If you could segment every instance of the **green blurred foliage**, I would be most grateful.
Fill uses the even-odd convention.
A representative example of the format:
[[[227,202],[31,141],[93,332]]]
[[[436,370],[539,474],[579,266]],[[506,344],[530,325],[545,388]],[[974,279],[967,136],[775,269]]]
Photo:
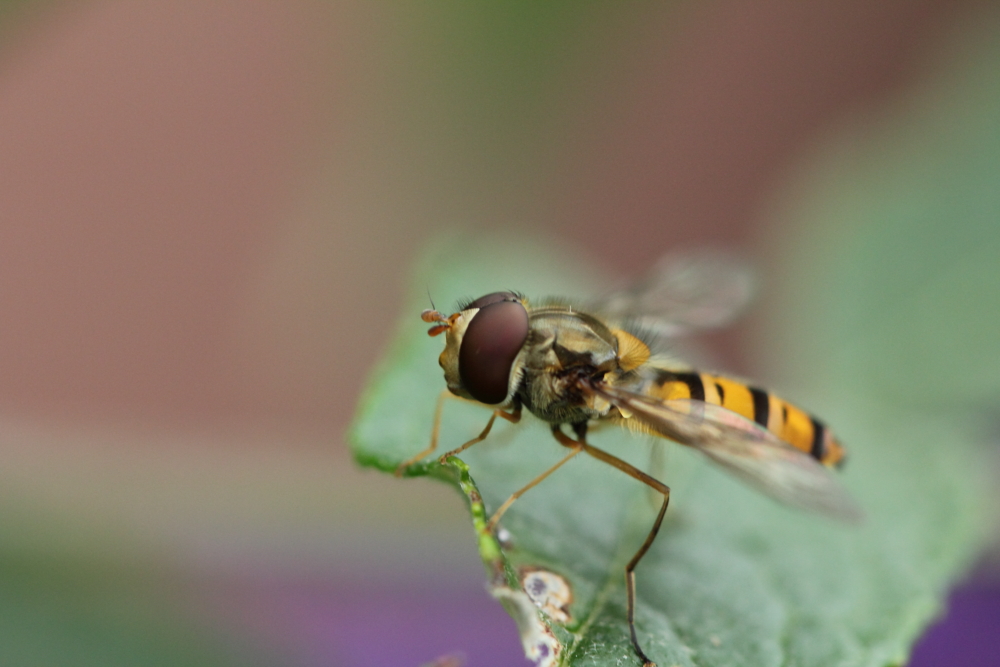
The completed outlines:
[[[619,102],[607,96],[607,88],[621,79],[616,67],[628,66],[621,53],[628,53],[648,19],[649,7],[640,5],[560,1],[541,3],[520,0],[504,3],[467,3],[451,1],[432,4],[412,3],[395,6],[389,23],[395,31],[389,48],[400,65],[392,73],[391,95],[383,103],[390,112],[406,109],[391,119],[402,143],[420,146],[408,179],[444,173],[455,180],[449,198],[478,202],[485,222],[537,214],[553,172],[558,174],[565,149],[579,142],[579,127],[567,125],[582,107],[600,114],[597,104]],[[446,212],[459,204],[453,201],[441,203]],[[673,11],[672,3],[653,11]]]
[[[58,665],[62,667],[160,666],[195,665],[218,667],[229,665],[275,665],[273,658],[265,659],[210,630],[203,621],[198,621],[176,591],[179,583],[154,568],[129,566],[56,554],[18,553],[0,549],[0,665]]]
[[[170,559],[151,552],[121,527],[110,527],[99,518],[69,522],[69,512],[46,512],[37,501],[26,501],[22,488],[3,488],[0,501],[0,664],[21,666],[100,667],[195,665],[222,667],[229,665],[286,665],[257,640],[250,641],[230,631],[209,610],[190,572],[169,564]]]
[[[797,323],[796,328],[768,334],[781,338],[782,355],[773,365],[785,368],[785,375],[807,377],[798,369],[808,363],[827,386],[834,380],[845,390],[858,385],[876,395],[877,404],[930,412],[1000,412],[1000,73],[995,66],[1000,53],[1000,17],[988,15],[961,33],[961,46],[942,56],[935,74],[878,116],[861,115],[845,123],[791,186],[780,216],[779,230],[793,235],[776,260],[784,269],[775,286],[782,291],[780,318]]]

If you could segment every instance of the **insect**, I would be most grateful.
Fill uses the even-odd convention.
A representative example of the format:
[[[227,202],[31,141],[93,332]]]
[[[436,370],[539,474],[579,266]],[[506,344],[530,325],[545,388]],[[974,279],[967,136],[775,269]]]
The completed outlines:
[[[860,512],[829,470],[844,463],[845,449],[819,419],[767,391],[727,377],[690,368],[665,352],[667,338],[680,332],[721,325],[743,306],[750,294],[744,274],[710,257],[687,261],[666,261],[635,286],[579,307],[557,299],[533,303],[514,291],[494,292],[463,304],[448,317],[432,309],[421,313],[432,337],[445,333],[445,348],[439,358],[447,386],[437,403],[430,447],[400,466],[397,474],[436,450],[444,399],[452,395],[493,407],[493,413],[480,435],[439,457],[442,463],[487,437],[498,417],[517,424],[524,408],[549,424],[555,440],[569,450],[565,457],[508,498],[493,514],[487,526],[492,531],[510,504],[582,451],[640,481],[662,495],[662,503],[647,537],[626,566],[627,618],[633,648],[646,667],[654,666],[641,647],[635,625],[636,567],[657,536],[669,503],[670,487],[630,464],[587,442],[588,426],[610,423],[693,447],[718,464],[780,501],[849,521],[860,519]]]

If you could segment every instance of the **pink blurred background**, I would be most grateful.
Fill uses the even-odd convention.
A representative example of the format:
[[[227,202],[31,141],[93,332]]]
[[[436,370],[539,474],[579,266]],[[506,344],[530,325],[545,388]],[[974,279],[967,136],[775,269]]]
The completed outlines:
[[[288,2],[134,3],[106,2],[48,6],[7,37],[0,81],[0,311],[0,398],[7,411],[47,419],[72,417],[174,422],[270,420],[308,424],[338,434],[352,410],[362,378],[384,345],[399,312],[401,287],[416,249],[435,231],[455,227],[546,227],[620,272],[646,265],[666,248],[700,242],[731,246],[752,241],[762,202],[803,147],[839,116],[903,86],[963,3],[899,2],[825,4],[721,2],[654,12],[591,8],[565,29],[565,51],[531,67],[563,90],[528,90],[532,81],[448,81],[448,68],[473,75],[487,47],[459,43],[450,54],[438,42],[455,41],[463,11],[421,17],[419,10],[378,10],[365,3]]]
[[[460,617],[506,623],[482,591],[473,544],[466,544],[464,510],[448,490],[425,483],[397,484],[352,468],[342,437],[365,377],[400,318],[407,273],[423,243],[451,229],[545,230],[616,275],[637,271],[670,247],[698,244],[753,250],[760,242],[768,201],[796,163],[841,117],[884,104],[918,77],[953,30],[979,3],[940,0],[818,3],[723,1],[685,5],[489,10],[452,3],[426,6],[297,0],[293,2],[29,3],[6,21],[0,64],[0,403],[6,426],[0,453],[0,500],[46,520],[12,537],[43,548],[114,559],[163,560],[179,573],[198,613],[232,633],[253,631],[301,664],[415,664],[447,649],[400,637],[409,663],[350,643],[362,626],[379,623],[391,606],[397,628],[457,622],[444,600],[459,599]],[[512,623],[506,638],[468,628],[470,664],[507,664],[519,654]],[[731,368],[747,368],[736,332],[714,338]]]

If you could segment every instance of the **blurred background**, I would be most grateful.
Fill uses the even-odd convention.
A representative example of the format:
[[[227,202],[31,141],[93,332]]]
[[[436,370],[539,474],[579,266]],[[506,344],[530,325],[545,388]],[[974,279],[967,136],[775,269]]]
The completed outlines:
[[[503,3],[229,2],[77,2],[0,4],[0,663],[14,665],[415,665],[460,652],[471,665],[513,665],[523,660],[514,625],[487,595],[462,503],[446,486],[423,480],[404,483],[353,467],[343,438],[359,392],[403,313],[408,274],[428,240],[457,230],[546,235],[607,275],[627,278],[672,248],[710,245],[737,250],[757,260],[767,284],[771,258],[797,223],[774,213],[799,194],[796,177],[833,145],[843,128],[890,127],[914,89],[948,109],[948,82],[961,70],[964,45],[1000,36],[1000,16],[983,2],[931,0],[819,3],[735,0],[659,4]],[[1000,592],[986,571],[956,594],[954,612],[919,645],[913,666],[995,631]],[[767,378],[767,366],[749,347],[761,317],[709,340],[726,369]]]

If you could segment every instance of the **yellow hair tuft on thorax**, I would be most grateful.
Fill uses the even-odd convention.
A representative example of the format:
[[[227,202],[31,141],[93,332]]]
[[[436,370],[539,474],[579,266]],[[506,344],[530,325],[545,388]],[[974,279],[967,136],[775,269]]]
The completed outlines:
[[[649,360],[651,352],[648,346],[635,336],[621,329],[613,329],[611,330],[618,340],[618,357],[620,367],[625,371],[631,371],[645,363]]]

